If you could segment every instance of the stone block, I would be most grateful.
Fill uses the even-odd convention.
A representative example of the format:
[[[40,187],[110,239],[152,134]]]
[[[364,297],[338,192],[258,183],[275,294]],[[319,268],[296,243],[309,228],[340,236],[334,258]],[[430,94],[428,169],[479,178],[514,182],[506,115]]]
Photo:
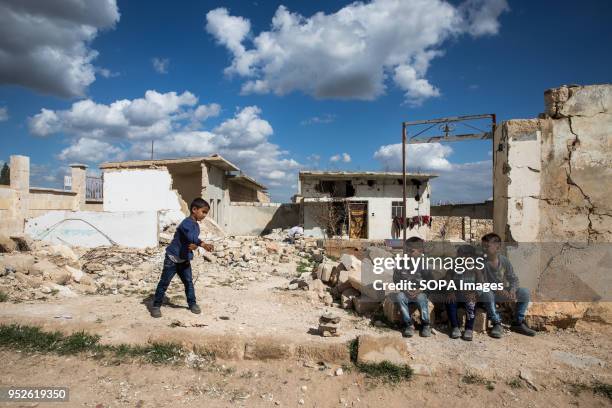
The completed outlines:
[[[386,361],[400,365],[408,364],[410,360],[411,354],[408,344],[402,337],[396,336],[384,336],[362,335],[358,337],[358,348],[357,363],[379,363]]]
[[[475,315],[474,332],[479,333],[485,333],[487,329],[487,319],[486,312],[480,308],[476,308]],[[464,329],[466,320],[466,313],[464,308],[459,308],[457,313],[460,326]]]
[[[370,314],[378,310],[380,306],[380,302],[374,299],[368,297],[362,294],[361,296],[353,298],[353,305],[356,312],[361,315]]]

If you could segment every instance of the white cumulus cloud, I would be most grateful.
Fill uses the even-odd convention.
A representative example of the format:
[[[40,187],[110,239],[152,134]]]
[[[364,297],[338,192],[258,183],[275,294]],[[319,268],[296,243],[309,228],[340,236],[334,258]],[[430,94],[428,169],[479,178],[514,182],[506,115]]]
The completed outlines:
[[[372,100],[384,93],[389,78],[404,91],[408,102],[416,105],[428,98],[438,96],[441,92],[425,78],[431,60],[443,54],[442,48],[446,40],[465,34],[476,36],[497,34],[499,27],[498,16],[509,8],[504,0],[469,0],[458,6],[443,0],[374,0],[366,3],[360,2],[352,3],[331,14],[320,12],[308,17],[292,12],[286,6],[280,6],[272,19],[269,30],[256,34],[251,32],[251,24],[247,18],[231,15],[226,8],[218,8],[208,12],[206,30],[231,53],[232,62],[224,71],[229,75],[237,75],[245,79],[242,88],[243,93],[273,93],[281,95],[297,91],[319,98],[354,99]]]
[[[347,163],[351,162],[351,156],[347,153],[340,153],[342,154],[337,154],[330,157],[330,162],[342,162]]]
[[[492,164],[490,160],[486,160],[466,163],[454,163],[449,160],[453,150],[450,146],[438,143],[425,143],[421,144],[408,144],[406,154],[408,171],[431,173],[439,176],[432,180],[432,203],[445,202],[479,202],[484,201],[492,196]],[[402,163],[401,144],[383,145],[375,152],[374,157],[385,171],[402,171]]]
[[[82,96],[90,84],[95,80],[96,68],[92,63],[99,53],[89,46],[100,30],[114,27],[120,16],[115,0],[46,0],[42,1],[20,0],[0,0],[0,84],[11,84],[24,86],[41,92],[65,97]]]
[[[196,156],[218,153],[236,164],[247,174],[267,185],[276,197],[291,195],[290,186],[295,183],[298,168],[302,166],[276,144],[269,142],[274,132],[272,125],[262,117],[262,110],[257,106],[247,106],[236,110],[234,114],[221,121],[217,126],[205,128],[203,122],[208,118],[219,115],[222,110],[219,104],[198,104],[198,97],[187,91],[180,94],[175,92],[161,93],[149,90],[143,98],[117,100],[109,104],[101,104],[89,99],[76,102],[67,110],[55,110],[43,109],[29,120],[30,132],[36,136],[49,137],[54,134],[63,134],[71,143],[56,156],[63,161],[81,161],[92,164],[110,160],[132,159],[145,159],[150,157],[151,140],[154,140],[154,158]]]

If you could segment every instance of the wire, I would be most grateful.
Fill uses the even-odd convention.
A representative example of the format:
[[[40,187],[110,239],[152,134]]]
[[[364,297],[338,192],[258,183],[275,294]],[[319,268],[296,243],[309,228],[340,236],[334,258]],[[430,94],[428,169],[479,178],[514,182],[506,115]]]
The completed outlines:
[[[50,227],[45,230],[40,234],[39,233],[38,239],[42,239],[55,229],[59,225],[66,221],[80,221],[85,223],[90,226],[97,231],[109,241],[113,245],[119,246],[118,244],[102,231],[94,225],[87,221],[82,219],[76,218],[65,218],[54,224]]]

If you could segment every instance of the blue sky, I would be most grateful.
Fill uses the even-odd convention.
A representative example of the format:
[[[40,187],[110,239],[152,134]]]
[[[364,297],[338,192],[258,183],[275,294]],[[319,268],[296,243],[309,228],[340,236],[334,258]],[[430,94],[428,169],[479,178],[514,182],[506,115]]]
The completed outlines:
[[[612,4],[605,1],[566,2],[466,1],[381,0],[359,4],[337,1],[278,2],[274,1],[184,1],[170,6],[166,1],[49,1],[50,7],[30,6],[7,0],[0,0],[0,37],[9,39],[0,43],[0,162],[12,154],[30,155],[33,166],[33,184],[57,186],[69,162],[86,162],[94,172],[101,161],[146,157],[152,137],[157,141],[156,157],[173,157],[220,152],[269,187],[274,201],[287,201],[295,190],[298,169],[399,170],[398,150],[391,146],[400,142],[401,121],[465,114],[496,113],[499,120],[536,117],[543,109],[543,90],[563,84],[607,83],[611,82]],[[425,147],[413,155],[417,170],[441,174],[433,189],[433,201],[481,201],[491,196],[490,142],[467,142]]]

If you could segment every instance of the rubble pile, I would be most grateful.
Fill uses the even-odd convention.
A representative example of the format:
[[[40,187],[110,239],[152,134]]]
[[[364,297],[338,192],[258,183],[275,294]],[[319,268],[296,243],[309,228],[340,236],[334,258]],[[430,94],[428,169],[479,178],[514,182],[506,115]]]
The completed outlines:
[[[166,244],[156,248],[138,249],[115,246],[90,249],[51,244],[40,241],[33,241],[22,237],[15,239],[0,236],[0,291],[9,299],[15,301],[49,298],[55,296],[73,297],[82,294],[109,294],[144,295],[152,292],[160,276]],[[296,277],[296,266],[311,272],[313,259],[323,260],[322,250],[317,247],[317,240],[298,238],[290,242],[285,239],[286,235],[280,230],[263,237],[201,237],[214,245],[214,251],[209,253],[200,248],[195,253],[192,263],[194,282],[201,278],[207,286],[225,286],[237,289],[246,289],[249,282],[266,280],[271,276],[281,276],[290,280]],[[166,229],[166,235],[174,232],[170,229]]]

